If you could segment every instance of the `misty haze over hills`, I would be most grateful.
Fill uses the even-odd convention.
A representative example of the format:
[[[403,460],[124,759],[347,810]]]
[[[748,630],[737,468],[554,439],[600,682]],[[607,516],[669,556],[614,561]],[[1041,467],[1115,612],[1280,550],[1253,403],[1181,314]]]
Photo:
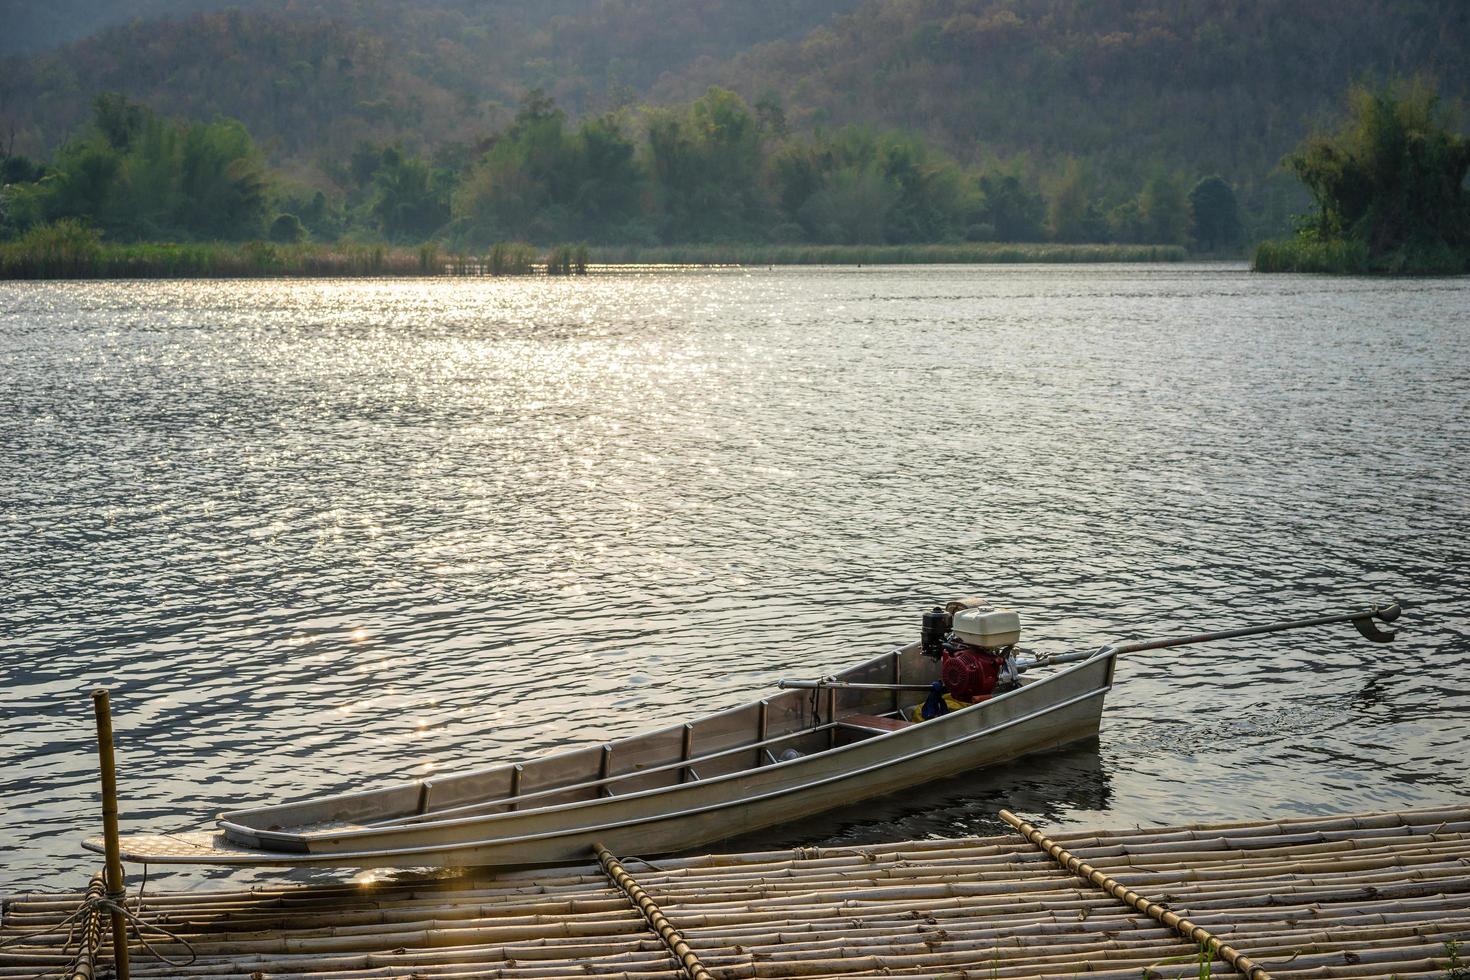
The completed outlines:
[[[230,0],[47,0],[0,0],[0,23],[5,27],[0,36],[0,55],[36,51],[85,37],[103,28],[126,23],[132,20],[184,15],[232,5]]]
[[[0,22],[6,29],[0,36],[0,55],[34,52],[84,38],[106,28],[165,18],[176,19],[203,12],[227,9],[254,10],[284,4],[272,4],[272,0],[48,0],[0,0]],[[515,10],[529,23],[543,22],[557,15],[574,15],[598,5],[596,0],[547,0],[543,3],[520,0],[430,0],[421,3],[402,0],[397,4],[407,15],[418,9],[435,6],[461,10],[473,16],[477,11]],[[352,3],[338,4],[336,12],[350,22],[353,16]],[[301,7],[304,12],[328,5],[312,4]]]
[[[0,48],[30,48],[77,25],[112,25],[81,41],[8,59],[0,83],[0,121],[12,123],[26,152],[43,153],[85,119],[97,91],[120,91],[165,113],[199,117],[219,113],[240,119],[265,141],[278,140],[288,159],[309,142],[329,149],[356,138],[469,139],[504,121],[531,88],[544,88],[574,113],[598,112],[639,101],[662,76],[701,62],[719,61],[773,39],[797,40],[858,0],[592,0],[426,0],[267,0],[230,4],[214,0],[152,0],[136,4],[60,1],[49,15],[28,1],[0,0],[18,27]]]
[[[773,108],[794,133],[858,124],[920,133],[965,165],[1006,166],[1045,186],[1064,172],[1081,173],[1094,194],[1133,193],[1148,176],[1166,171],[1188,181],[1216,171],[1236,185],[1248,206],[1280,223],[1300,201],[1293,182],[1275,169],[1280,158],[1312,127],[1334,121],[1349,83],[1418,75],[1431,80],[1451,103],[1470,95],[1470,5],[1461,0],[1135,0],[771,0],[428,0],[260,0],[227,8],[221,0],[56,0],[48,4],[0,0],[7,31],[0,50],[14,51],[0,69],[0,132],[18,151],[42,157],[88,121],[98,92],[119,91],[163,114],[198,119],[226,116],[242,120],[273,162],[307,183],[330,186],[322,161],[342,160],[364,141],[429,153],[456,143],[470,152],[509,124],[530,89],[541,88],[574,117],[690,100],[716,84]]]

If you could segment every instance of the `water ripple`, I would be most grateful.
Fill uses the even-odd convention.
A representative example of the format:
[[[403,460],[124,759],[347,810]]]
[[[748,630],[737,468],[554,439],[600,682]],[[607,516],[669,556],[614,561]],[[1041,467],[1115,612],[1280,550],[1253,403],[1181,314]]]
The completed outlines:
[[[88,688],[113,688],[126,829],[179,828],[237,802],[293,798],[598,740],[753,698],[780,675],[816,675],[910,637],[931,598],[982,592],[1022,609],[1030,646],[1046,650],[1301,613],[1368,596],[1465,596],[1470,525],[1469,282],[1250,277],[1232,266],[827,269],[695,272],[578,280],[2,284],[0,295],[0,889],[77,883],[95,861],[75,846],[98,823]],[[752,846],[993,831],[1000,805],[1058,822],[1128,824],[1437,803],[1464,797],[1470,744],[1470,613],[1461,602],[1406,616],[1403,642],[1375,649],[1332,631],[1133,658],[1122,665],[1099,742],[766,834]],[[181,880],[251,877],[186,870]]]

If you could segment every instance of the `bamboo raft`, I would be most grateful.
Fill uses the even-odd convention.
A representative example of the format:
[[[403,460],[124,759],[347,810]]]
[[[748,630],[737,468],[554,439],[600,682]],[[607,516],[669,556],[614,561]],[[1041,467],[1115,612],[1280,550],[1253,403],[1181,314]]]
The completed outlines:
[[[1470,939],[1470,807],[1182,827],[1056,833],[1047,845],[1018,833],[992,837],[716,855],[646,862],[630,856],[562,868],[345,884],[148,895],[142,917],[175,933],[179,941],[144,933],[166,964],[133,943],[130,968],[134,977],[204,977],[219,980],[493,977],[660,980],[699,975],[724,980],[882,975],[890,977],[1058,978],[1085,975],[1103,980],[1210,975],[1199,946],[1105,890],[1104,876],[1249,957],[1258,977],[1470,977],[1453,944]],[[0,977],[110,977],[109,937],[100,905],[59,929],[87,893],[16,896],[4,903],[0,939]],[[684,959],[675,959],[671,932],[683,943]],[[664,919],[655,931],[649,905]]]

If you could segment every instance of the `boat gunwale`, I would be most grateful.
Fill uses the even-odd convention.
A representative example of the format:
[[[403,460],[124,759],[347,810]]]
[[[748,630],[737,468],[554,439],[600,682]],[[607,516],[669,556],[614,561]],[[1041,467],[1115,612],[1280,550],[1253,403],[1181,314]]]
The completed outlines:
[[[435,781],[431,778],[395,782],[373,788],[319,797],[309,797],[290,803],[275,803],[218,813],[216,820],[217,826],[235,829],[254,835],[268,833],[289,834],[283,831],[263,831],[233,820],[304,806],[357,801],[393,791],[422,787]],[[758,698],[695,719],[658,729],[638,733],[602,743],[617,748],[663,735],[683,732],[684,728],[747,711],[772,698]],[[876,665],[887,658],[918,650],[920,643],[912,642],[846,668],[829,677],[839,678]],[[505,762],[489,766],[443,775],[440,779],[467,779],[489,775],[514,766],[516,762]],[[527,761],[544,762],[568,758],[594,748],[596,742],[538,757]],[[520,812],[538,812],[551,808],[541,807]],[[705,784],[725,776],[699,780]],[[696,764],[699,758],[692,758],[686,764]],[[619,799],[631,798],[638,794],[627,794]],[[574,801],[579,803],[600,802],[595,801]],[[740,770],[727,776],[750,770]],[[782,690],[781,694],[794,693]],[[659,787],[665,789],[678,787]]]
[[[657,787],[623,795],[575,801],[548,806],[408,825],[328,831],[310,835],[258,830],[219,819],[218,826],[237,830],[242,836],[298,846],[352,839],[368,839],[486,824],[527,816],[562,815],[569,812],[717,785],[748,776],[753,772],[769,773],[775,770],[838,757],[843,752],[893,737],[913,733],[914,727],[874,735],[852,743],[775,764],[739,770],[693,782]],[[492,838],[476,842],[429,845],[414,848],[356,852],[308,851],[304,853],[329,860],[349,854],[426,853],[502,843],[531,841],[564,834],[612,828],[739,805],[794,792],[899,764],[1012,727],[1111,690],[1111,676],[1106,683],[1079,696],[1051,704],[996,725],[964,733],[907,755],[887,758],[861,769],[848,769],[815,781],[797,784],[754,796],[734,796],[724,801],[687,810],[678,810],[606,824],[591,824],[518,837]],[[1117,654],[1103,648],[1092,656],[1035,682],[948,714],[937,721],[958,717],[1006,700],[1022,692],[1038,688]],[[256,847],[263,852],[301,857],[303,852],[242,843],[227,836],[231,843],[244,847]],[[890,656],[886,654],[850,668],[854,671]],[[731,710],[739,712],[760,702],[756,701]]]
[[[525,844],[581,834],[600,834],[621,828],[684,818],[788,795],[879,770],[894,764],[948,749],[1013,727],[1107,694],[1113,687],[1110,677],[1106,683],[1060,702],[1053,703],[1019,717],[919,751],[898,759],[888,759],[862,769],[844,771],[813,782],[790,786],[751,797],[734,797],[685,810],[668,811],[601,824],[560,828],[512,837],[499,837],[362,851],[291,851],[256,848],[252,854],[211,854],[168,856],[150,855],[135,858],[148,863],[273,866],[277,865],[332,864],[351,866],[361,860],[374,861],[386,857],[426,856],[425,866],[439,863],[428,858],[479,848]],[[1116,654],[1104,651],[1053,676],[1069,673]],[[82,842],[87,849],[100,852],[102,843],[95,839]],[[632,798],[628,796],[580,803],[602,803]],[[230,841],[243,850],[251,849]],[[190,844],[202,849],[204,845]]]
[[[431,810],[390,821],[360,825],[362,829],[394,828],[409,829],[447,822],[427,819],[437,814],[450,814],[462,809],[495,806],[515,806],[520,813],[535,813],[565,804],[522,807],[523,802],[568,792],[604,787],[619,781],[672,772],[730,756],[843,727],[845,722],[837,720],[762,740],[737,745],[702,755],[577,783],[549,787],[519,796],[507,796],[476,801],[436,811]],[[682,785],[695,785],[712,782],[725,776],[747,774],[759,770],[768,770],[778,763],[764,763],[717,776],[703,777]],[[618,794],[611,794],[606,798],[628,799],[653,790],[674,789],[681,783]],[[331,835],[333,831],[329,829],[301,834],[306,839]],[[807,756],[826,756],[833,748],[811,753]],[[669,730],[660,730],[649,735],[663,734]],[[583,800],[576,803],[599,802],[595,800]],[[466,816],[489,816],[498,814],[464,815]]]

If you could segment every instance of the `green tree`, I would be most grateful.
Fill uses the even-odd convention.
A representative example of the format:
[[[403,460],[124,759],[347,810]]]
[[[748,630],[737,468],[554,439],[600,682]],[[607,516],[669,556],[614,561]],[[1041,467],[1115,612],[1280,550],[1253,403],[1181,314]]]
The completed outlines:
[[[1378,90],[1355,87],[1349,93],[1350,119],[1338,133],[1311,135],[1285,162],[1309,189],[1316,207],[1303,226],[1303,232],[1319,241],[1349,240],[1365,243],[1371,260],[1380,260],[1399,252],[1402,266],[1413,267],[1416,256],[1437,252],[1470,252],[1470,198],[1464,185],[1470,165],[1470,141],[1450,130],[1435,94],[1424,84],[1412,83]]]
[[[1105,241],[1109,234],[1108,222],[1090,196],[1088,189],[1088,181],[1082,167],[1074,160],[1070,160],[1053,190],[1047,206],[1047,229],[1052,239],[1061,242],[1076,243]]]
[[[777,139],[784,139],[790,135],[789,126],[784,108],[778,95],[768,91],[755,102],[754,109],[761,128],[768,136]]]
[[[123,156],[115,192],[108,207],[96,213],[95,217],[115,239],[166,239],[186,236],[186,227],[198,218],[187,205],[181,182],[183,129],[179,124],[157,119],[150,113],[130,142],[130,150]]]
[[[1137,197],[1121,202],[1109,211],[1107,217],[1108,234],[1112,241],[1133,244],[1144,242],[1146,235]]]
[[[370,142],[359,140],[350,153],[347,172],[353,183],[360,187],[365,187],[371,183],[373,176],[381,164],[383,150]]]
[[[1190,216],[1188,201],[1179,181],[1169,175],[1157,174],[1147,181],[1139,197],[1139,209],[1144,239],[1151,244],[1185,244],[1188,239]]]
[[[1222,177],[1215,175],[1202,178],[1188,194],[1193,236],[1196,247],[1209,251],[1236,248],[1243,242],[1243,232],[1237,200],[1233,190]]]
[[[575,141],[576,177],[571,212],[575,217],[574,228],[568,237],[598,241],[614,240],[626,236],[628,223],[637,220],[642,212],[646,179],[637,159],[637,148],[616,117],[610,115],[585,121],[579,128]]]
[[[995,237],[1001,241],[1040,241],[1044,236],[1042,225],[1045,207],[1041,196],[1025,187],[1017,174],[987,174],[980,177],[979,185],[983,196],[982,219],[994,229]]]
[[[670,241],[750,240],[758,237],[770,214],[761,180],[762,162],[760,125],[744,101],[733,92],[713,87],[685,110],[663,110],[653,113],[648,124],[648,168],[664,222],[664,237]]]
[[[144,106],[133,103],[120,93],[102,93],[95,98],[93,104],[93,119],[96,129],[113,149],[126,153],[152,116]]]
[[[39,183],[16,183],[0,185],[0,240],[9,239],[21,235],[44,220],[46,199]]]
[[[978,214],[980,199],[971,179],[951,160],[914,135],[896,132],[879,133],[865,127],[851,127],[785,143],[771,154],[766,170],[768,191],[783,218],[799,224],[806,239],[837,243],[903,243],[959,240]]]
[[[282,195],[277,202],[283,213],[296,215],[307,234],[318,240],[331,242],[341,236],[345,226],[345,219],[340,207],[329,200],[322,190]]]
[[[799,218],[809,237],[817,241],[841,244],[882,243],[885,239],[890,214],[899,201],[900,189],[873,167],[849,166],[830,174],[822,187],[808,197],[799,210]]]
[[[104,140],[88,139],[66,144],[58,153],[54,162],[55,173],[47,183],[45,215],[48,220],[71,218],[93,221],[108,207],[122,163],[121,155]]]
[[[408,156],[396,147],[389,147],[383,151],[380,163],[372,178],[377,191],[371,210],[384,234],[391,239],[421,241],[437,231],[449,218],[449,190],[443,177],[435,174],[425,160],[415,156]]]
[[[641,215],[645,180],[637,159],[637,148],[614,115],[585,120],[574,133],[567,130],[565,115],[539,91],[532,93],[511,126],[499,136],[465,176],[453,198],[453,214],[458,234],[480,245],[504,239],[528,239],[545,243],[570,238],[610,241],[638,234],[627,227]]]
[[[209,123],[188,123],[160,118],[118,96],[102,96],[96,101],[92,128],[57,152],[53,172],[43,184],[45,217],[50,220],[73,218],[96,225],[111,237],[125,240],[184,238],[237,240],[259,236],[267,213],[269,188],[263,157],[241,123],[223,118]]]
[[[185,131],[180,152],[180,188],[186,212],[180,223],[191,233],[199,238],[241,239],[259,236],[268,211],[268,184],[263,158],[244,126],[237,121],[221,119],[208,124],[189,126]]]
[[[892,243],[958,241],[979,206],[965,177],[956,165],[917,137],[910,134],[891,132],[877,139],[877,165],[885,180],[892,184],[898,197],[886,218],[884,240]]]
[[[24,155],[4,154],[0,156],[0,185],[39,182],[47,173],[44,165],[34,162]]]
[[[777,207],[788,222],[797,222],[802,208],[811,197],[823,188],[827,175],[832,170],[834,163],[831,153],[810,140],[788,142],[782,146],[769,158],[768,179]]]
[[[294,244],[303,241],[306,237],[306,230],[301,221],[296,215],[289,213],[282,213],[272,222],[268,233],[271,241],[282,244]]]

